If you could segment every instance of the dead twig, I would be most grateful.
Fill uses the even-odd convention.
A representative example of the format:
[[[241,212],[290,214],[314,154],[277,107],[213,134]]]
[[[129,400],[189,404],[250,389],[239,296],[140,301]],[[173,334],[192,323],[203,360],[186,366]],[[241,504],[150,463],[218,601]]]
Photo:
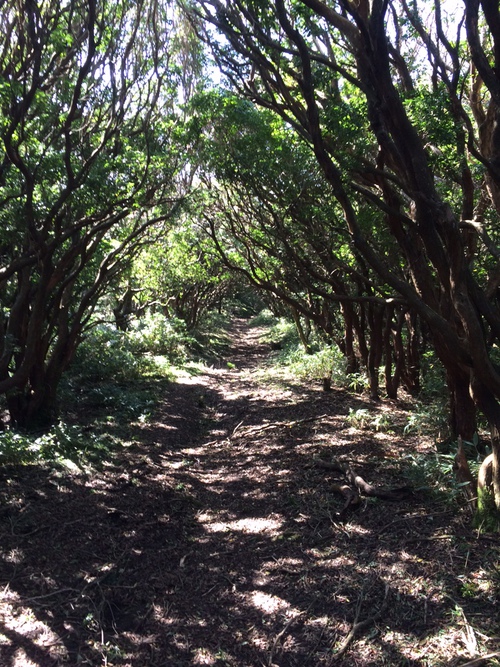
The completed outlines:
[[[399,542],[399,546],[403,547],[408,544],[422,542],[427,541],[431,541],[445,539],[453,539],[454,535],[450,534],[438,534],[440,535],[422,536],[422,535]]]
[[[235,426],[231,433],[229,437],[233,437],[243,424],[244,422],[244,420],[242,420]]]
[[[460,609],[464,624],[465,628],[462,632],[463,636],[463,640],[465,645],[466,646],[470,656],[473,656],[477,654],[478,643],[474,629],[468,620],[462,608]]]
[[[350,645],[358,634],[378,620],[384,611],[387,605],[387,600],[389,589],[389,585],[386,583],[384,597],[382,603],[378,611],[364,620],[359,622],[362,604],[364,599],[364,588],[361,592],[356,605],[356,613],[351,630],[339,648],[331,658],[329,663],[332,664],[335,662],[346,652]]]
[[[272,667],[274,655],[276,651],[278,644],[287,632],[292,624],[306,613],[306,611],[302,611],[295,615],[290,618],[287,622],[283,628],[275,637],[273,641],[267,661],[267,667]]]
[[[243,437],[252,436],[258,433],[272,429],[279,428],[292,428],[307,423],[327,418],[329,415],[324,414],[320,415],[287,422],[275,422],[257,426],[253,426],[240,430],[238,437]],[[238,429],[242,422],[233,430],[233,431],[230,437],[233,437],[237,429]]]
[[[418,519],[424,519],[429,520],[436,516],[447,514],[452,514],[454,510],[446,510],[448,511],[436,512],[429,514],[424,514],[420,513],[411,515],[406,515],[402,517],[395,519],[384,526],[377,532],[379,536],[395,524],[409,520]]]
[[[18,600],[14,600],[12,604],[22,605],[44,599],[57,595],[64,593],[70,592],[74,592],[79,593],[78,589],[72,588],[62,588],[42,595],[34,596],[27,598],[22,598]]]

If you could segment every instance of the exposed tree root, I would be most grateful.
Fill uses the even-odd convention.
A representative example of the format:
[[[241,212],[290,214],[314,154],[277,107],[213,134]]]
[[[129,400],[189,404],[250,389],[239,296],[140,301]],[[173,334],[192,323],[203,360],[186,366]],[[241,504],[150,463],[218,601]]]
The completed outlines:
[[[343,518],[348,509],[359,504],[361,496],[374,497],[385,500],[396,501],[400,501],[412,493],[412,487],[406,486],[394,488],[378,487],[372,485],[368,483],[360,476],[355,474],[349,466],[337,460],[326,461],[319,458],[314,458],[314,465],[321,468],[332,471],[339,472],[343,475],[347,483],[341,484],[333,484],[331,488],[334,491],[340,493],[346,498],[346,502],[342,509],[339,513],[338,518]]]

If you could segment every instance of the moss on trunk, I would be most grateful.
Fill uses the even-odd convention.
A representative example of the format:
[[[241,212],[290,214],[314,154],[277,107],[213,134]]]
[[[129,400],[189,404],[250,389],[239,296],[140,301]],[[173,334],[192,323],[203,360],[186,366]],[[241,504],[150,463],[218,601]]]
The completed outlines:
[[[474,519],[474,527],[478,529],[481,532],[500,532],[500,511],[496,506],[494,494],[491,488],[485,487],[481,489],[478,487],[477,510]]]

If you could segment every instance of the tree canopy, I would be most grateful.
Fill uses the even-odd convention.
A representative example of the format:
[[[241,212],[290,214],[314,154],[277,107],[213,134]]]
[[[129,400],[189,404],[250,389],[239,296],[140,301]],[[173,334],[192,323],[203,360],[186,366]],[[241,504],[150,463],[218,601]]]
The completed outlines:
[[[490,0],[467,0],[450,12],[445,4],[390,0],[324,2],[320,0],[278,0],[274,3],[206,0],[185,7],[197,21],[206,21],[199,35],[211,48],[218,65],[236,92],[280,117],[310,149],[322,174],[328,199],[353,255],[377,277],[377,291],[385,300],[399,298],[425,323],[436,351],[446,369],[456,432],[471,431],[476,408],[485,414],[490,424],[496,470],[495,495],[500,505],[500,405],[500,372],[495,355],[499,337],[497,220],[499,210],[500,104],[498,5]]]
[[[498,219],[500,207],[500,12],[494,0],[464,0],[458,8],[425,0],[299,0],[253,1],[189,0],[45,2],[18,0],[0,12],[0,134],[3,152],[0,171],[1,256],[0,383],[14,426],[29,428],[54,420],[57,386],[103,296],[114,294],[116,325],[125,327],[131,294],[143,294],[142,307],[154,302],[195,327],[201,310],[217,304],[229,283],[228,269],[288,307],[307,349],[310,322],[344,353],[351,371],[361,363],[368,370],[372,398],[380,396],[379,367],[384,366],[386,395],[395,396],[401,383],[414,394],[419,389],[419,351],[431,345],[446,370],[454,435],[473,436],[478,412],[485,415],[491,428],[496,504],[500,507],[500,368],[497,351],[500,337]]]
[[[93,0],[78,2],[38,2],[20,1],[1,11],[0,62],[0,133],[3,150],[0,173],[0,226],[2,311],[0,326],[0,391],[7,395],[12,422],[24,428],[54,420],[56,384],[71,360],[98,301],[138,250],[157,236],[174,215],[185,193],[186,157],[175,136],[179,79],[175,65],[170,3]]]

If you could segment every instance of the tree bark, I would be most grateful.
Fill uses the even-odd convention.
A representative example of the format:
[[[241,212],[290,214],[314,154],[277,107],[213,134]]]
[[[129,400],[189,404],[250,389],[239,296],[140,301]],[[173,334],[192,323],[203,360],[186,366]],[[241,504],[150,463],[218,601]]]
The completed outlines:
[[[452,439],[456,440],[459,436],[470,443],[477,432],[477,407],[470,393],[468,376],[455,368],[449,368],[447,375],[447,383],[449,395],[449,420],[451,435]]]

